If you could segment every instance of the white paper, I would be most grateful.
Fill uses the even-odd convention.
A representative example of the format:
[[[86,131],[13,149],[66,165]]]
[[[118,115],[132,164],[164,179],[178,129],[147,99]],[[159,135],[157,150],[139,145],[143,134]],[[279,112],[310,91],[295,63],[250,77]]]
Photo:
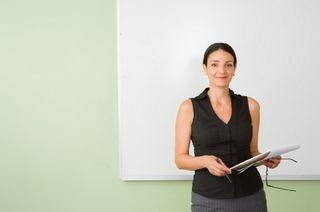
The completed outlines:
[[[285,153],[293,151],[298,149],[301,147],[298,145],[294,145],[290,146],[282,147],[270,150],[270,154],[268,155],[266,159],[267,159],[280,155],[285,154]]]
[[[236,165],[230,168],[231,170],[235,170],[241,172],[242,172],[260,162],[264,160],[290,152],[296,150],[300,148],[300,146],[298,145],[294,145],[290,146],[282,147],[270,150],[255,156]]]

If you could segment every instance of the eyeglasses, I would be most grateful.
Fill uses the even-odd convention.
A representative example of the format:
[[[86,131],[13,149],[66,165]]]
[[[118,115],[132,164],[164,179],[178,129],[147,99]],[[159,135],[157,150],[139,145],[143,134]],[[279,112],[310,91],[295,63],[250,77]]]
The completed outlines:
[[[268,181],[268,170],[269,170],[267,166],[266,167],[266,176],[265,181],[267,186],[270,187],[282,190],[296,192],[296,190],[292,189],[285,188],[276,186],[270,185]],[[293,159],[289,158],[281,158],[281,160],[289,160],[294,162],[297,163],[297,161]]]

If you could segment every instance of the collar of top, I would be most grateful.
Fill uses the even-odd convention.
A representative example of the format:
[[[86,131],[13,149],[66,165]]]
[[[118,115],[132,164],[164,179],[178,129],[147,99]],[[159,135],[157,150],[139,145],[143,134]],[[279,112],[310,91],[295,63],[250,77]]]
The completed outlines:
[[[196,99],[200,99],[198,100],[203,99],[204,99],[208,97],[208,94],[209,88],[207,88],[209,87],[205,88],[203,92],[199,95],[196,97],[194,98]],[[235,94],[231,89],[229,89],[229,93],[232,99],[233,97],[235,98],[239,98],[240,96]]]

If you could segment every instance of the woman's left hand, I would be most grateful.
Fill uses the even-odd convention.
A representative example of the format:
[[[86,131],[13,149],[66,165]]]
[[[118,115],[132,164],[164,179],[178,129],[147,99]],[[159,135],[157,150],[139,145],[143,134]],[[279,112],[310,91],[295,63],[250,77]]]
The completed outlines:
[[[270,158],[264,161],[263,164],[269,168],[273,169],[274,168],[275,168],[279,165],[281,160],[281,156],[276,156],[271,158]]]

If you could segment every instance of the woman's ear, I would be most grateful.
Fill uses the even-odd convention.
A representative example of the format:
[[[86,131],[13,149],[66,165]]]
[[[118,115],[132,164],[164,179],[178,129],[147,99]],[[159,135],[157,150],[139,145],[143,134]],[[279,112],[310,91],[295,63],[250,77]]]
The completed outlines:
[[[203,64],[203,72],[205,75],[209,75],[207,73],[207,68],[205,64]]]

